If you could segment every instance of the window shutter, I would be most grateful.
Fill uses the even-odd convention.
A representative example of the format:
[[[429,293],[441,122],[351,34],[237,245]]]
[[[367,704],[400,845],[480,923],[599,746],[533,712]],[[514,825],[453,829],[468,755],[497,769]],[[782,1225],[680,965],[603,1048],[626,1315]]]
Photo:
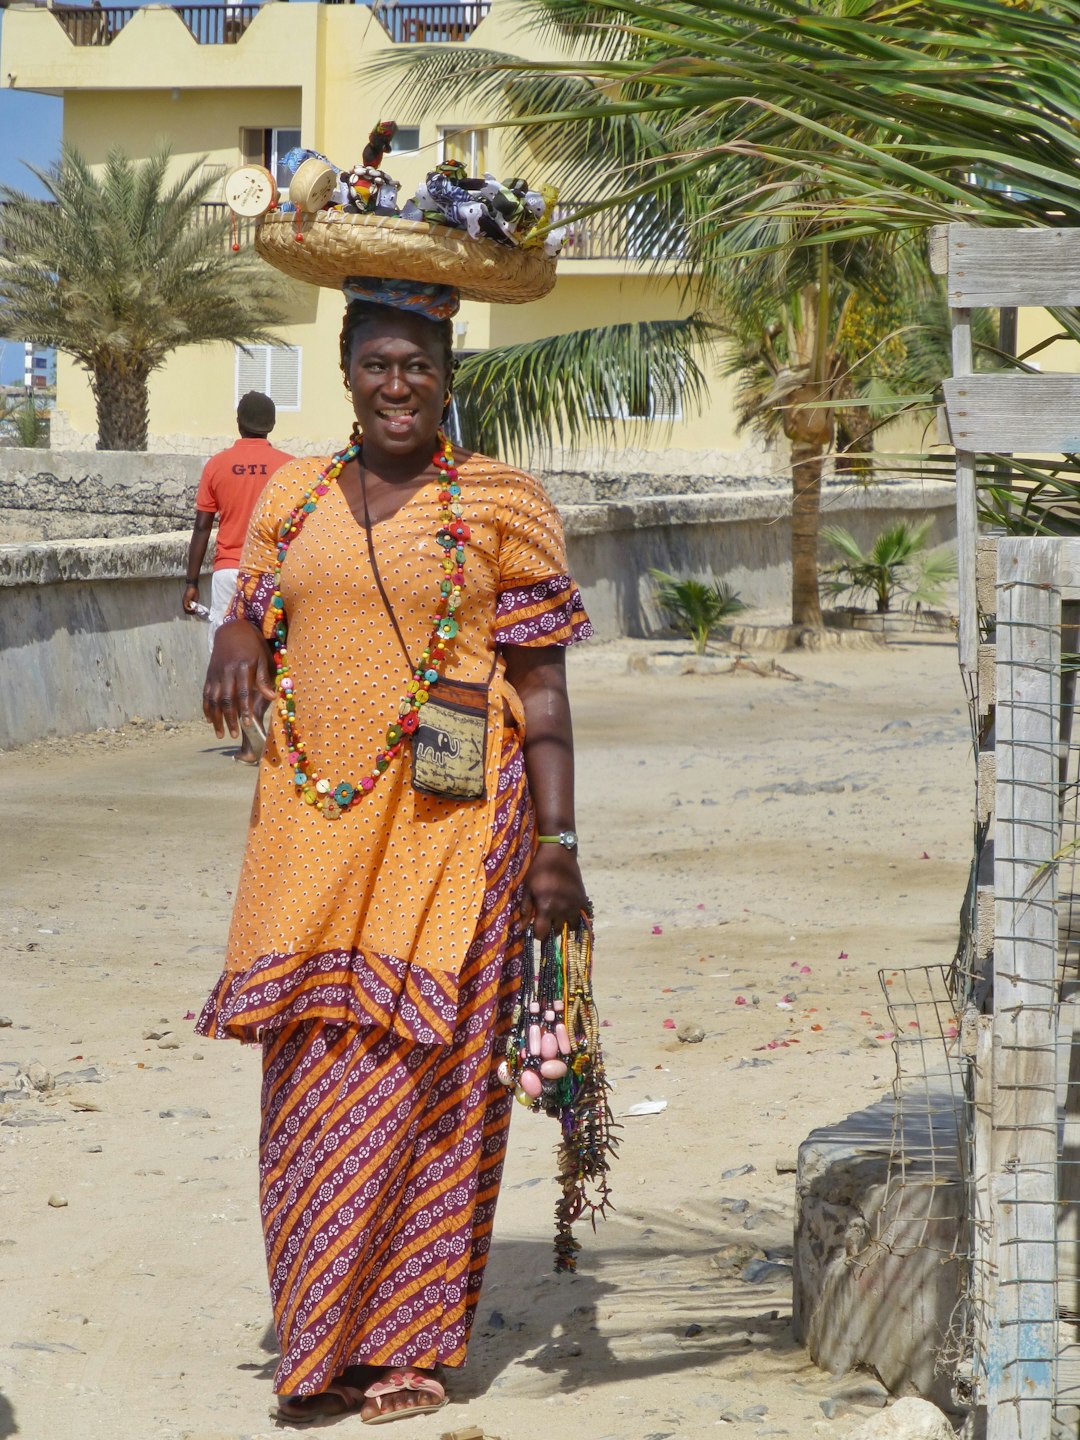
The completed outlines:
[[[278,408],[285,410],[298,410],[300,406],[300,370],[301,352],[299,347],[269,348],[270,387],[268,392]]]
[[[236,348],[236,385],[235,404],[245,394],[252,390],[268,393],[267,356],[270,348],[261,344],[244,349]]]
[[[274,347],[263,345],[253,345],[246,350],[236,347],[236,403],[247,392],[253,390],[269,395],[279,410],[295,411],[300,409],[301,347]]]
[[[240,151],[242,164],[267,165],[266,151],[267,147],[267,130],[259,128],[240,128]]]

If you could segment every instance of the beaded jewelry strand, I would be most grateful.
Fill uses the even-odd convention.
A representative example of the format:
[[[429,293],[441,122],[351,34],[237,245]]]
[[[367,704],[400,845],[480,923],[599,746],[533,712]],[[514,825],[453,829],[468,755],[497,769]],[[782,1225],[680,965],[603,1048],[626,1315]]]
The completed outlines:
[[[432,460],[443,479],[437,496],[441,504],[436,540],[445,553],[439,564],[443,572],[431,635],[398,707],[398,717],[387,729],[386,748],[375,753],[373,771],[355,782],[331,780],[313,768],[297,727],[295,690],[288,666],[286,622],[280,575],[288,550],[305,523],[348,463],[359,456],[361,445],[355,441],[333,458],[282,524],[279,534],[271,606],[275,614],[274,651],[277,706],[283,725],[286,754],[294,769],[293,782],[302,799],[332,820],[371,791],[419,725],[419,712],[436,683],[460,625],[454,615],[460,603],[464,576],[465,545],[472,533],[462,519],[461,490],[450,441],[439,431],[439,447]]]

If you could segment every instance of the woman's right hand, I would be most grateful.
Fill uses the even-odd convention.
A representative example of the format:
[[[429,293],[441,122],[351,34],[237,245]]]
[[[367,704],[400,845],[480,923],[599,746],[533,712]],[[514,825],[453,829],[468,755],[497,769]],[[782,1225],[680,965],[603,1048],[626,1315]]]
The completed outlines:
[[[237,620],[221,625],[216,635],[203,692],[203,712],[218,738],[224,738],[226,728],[233,739],[240,737],[240,719],[250,722],[256,713],[256,705],[260,696],[271,702],[276,698],[271,682],[269,650],[261,634],[250,622]]]

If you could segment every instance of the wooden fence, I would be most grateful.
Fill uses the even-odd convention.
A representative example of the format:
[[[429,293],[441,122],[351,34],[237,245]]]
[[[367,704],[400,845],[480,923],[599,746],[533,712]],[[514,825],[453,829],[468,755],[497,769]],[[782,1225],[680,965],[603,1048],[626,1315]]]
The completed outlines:
[[[977,753],[975,793],[976,837],[966,956],[961,966],[969,1072],[973,1339],[976,1395],[985,1416],[987,1440],[1051,1440],[1080,1433],[1080,1356],[1075,1325],[1080,1287],[1080,1047],[1074,1017],[1080,959],[1080,752],[1073,723],[1080,628],[1080,539],[1017,537],[978,539],[976,457],[1080,450],[1080,376],[1033,373],[975,374],[970,315],[978,307],[1056,306],[1080,302],[1080,232],[980,230],[957,224],[937,233],[931,250],[935,268],[948,276],[954,375],[945,385],[946,415],[956,454],[960,587],[960,663],[969,688]]]

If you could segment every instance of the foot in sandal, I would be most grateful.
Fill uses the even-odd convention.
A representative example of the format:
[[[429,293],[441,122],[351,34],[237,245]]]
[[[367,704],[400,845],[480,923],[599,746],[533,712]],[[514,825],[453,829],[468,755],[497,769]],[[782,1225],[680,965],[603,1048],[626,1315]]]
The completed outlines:
[[[352,1366],[332,1382],[325,1391],[313,1396],[279,1396],[270,1412],[271,1418],[297,1426],[313,1425],[336,1419],[347,1414],[359,1413],[366,1402],[366,1388],[380,1372],[374,1367]]]
[[[415,1417],[443,1408],[448,1402],[445,1388],[432,1372],[413,1367],[386,1369],[377,1381],[367,1387],[361,1413],[362,1420],[369,1425],[384,1424]]]

